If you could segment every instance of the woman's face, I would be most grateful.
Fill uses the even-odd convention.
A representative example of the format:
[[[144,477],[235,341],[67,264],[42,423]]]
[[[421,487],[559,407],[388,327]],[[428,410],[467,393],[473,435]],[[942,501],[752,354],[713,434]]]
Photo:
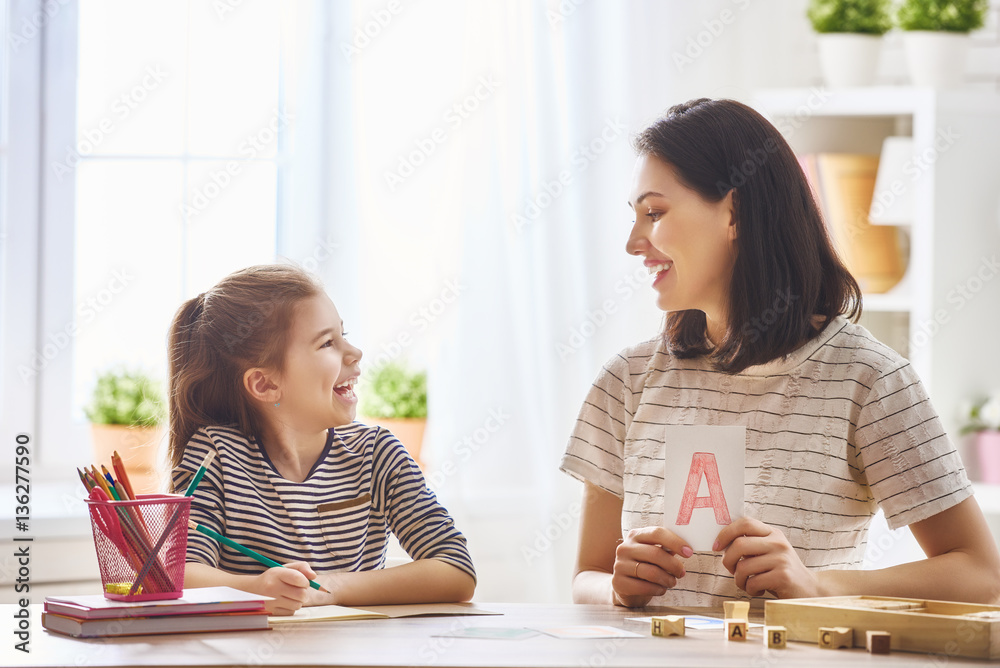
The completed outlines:
[[[281,417],[303,431],[317,431],[350,423],[355,418],[357,399],[352,388],[360,372],[361,351],[346,340],[342,321],[333,303],[327,295],[321,294],[304,300],[295,308],[282,372],[279,375]]]
[[[697,309],[705,312],[712,330],[712,321],[723,324],[735,254],[736,231],[732,207],[732,191],[718,202],[709,202],[696,192],[681,184],[670,165],[654,156],[642,155],[637,160],[632,181],[629,203],[635,214],[635,221],[626,246],[627,253],[644,257],[644,264],[655,277],[651,287],[658,293],[657,306],[664,311]]]

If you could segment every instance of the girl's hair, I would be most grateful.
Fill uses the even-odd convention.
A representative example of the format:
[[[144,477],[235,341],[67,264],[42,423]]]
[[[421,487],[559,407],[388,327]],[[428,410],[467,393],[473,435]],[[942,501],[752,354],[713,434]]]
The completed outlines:
[[[247,268],[229,275],[209,290],[185,302],[176,313],[170,328],[168,343],[169,403],[170,426],[169,447],[172,466],[176,467],[181,461],[186,444],[198,429],[210,425],[235,425],[249,438],[257,437],[262,427],[261,418],[243,385],[243,375],[249,369],[256,367],[282,368],[288,335],[295,307],[303,300],[324,293],[321,284],[301,269],[288,265],[262,265]]]
[[[673,354],[683,359],[711,353],[715,369],[735,374],[749,367],[788,355],[819,332],[811,323],[814,313],[823,316],[823,327],[837,315],[846,314],[855,322],[860,316],[862,295],[858,284],[837,256],[805,175],[794,153],[776,128],[752,108],[732,100],[702,98],[674,106],[632,141],[638,154],[654,156],[672,166],[680,182],[710,202],[719,202],[732,190],[736,230],[735,257],[728,298],[727,331],[714,348],[707,337],[705,313],[697,310],[675,311],[666,315],[664,337]]]

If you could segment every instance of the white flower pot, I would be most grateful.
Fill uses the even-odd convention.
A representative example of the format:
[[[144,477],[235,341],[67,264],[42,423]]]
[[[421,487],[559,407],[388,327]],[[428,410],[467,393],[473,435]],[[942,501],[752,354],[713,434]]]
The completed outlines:
[[[940,88],[957,87],[963,83],[966,70],[969,35],[965,33],[922,31],[906,31],[903,35],[908,64],[912,83],[917,86],[928,86]]]
[[[878,66],[878,61],[881,48],[881,36],[850,33],[824,33],[817,35],[821,70],[828,86],[838,88],[871,85],[874,81]]]

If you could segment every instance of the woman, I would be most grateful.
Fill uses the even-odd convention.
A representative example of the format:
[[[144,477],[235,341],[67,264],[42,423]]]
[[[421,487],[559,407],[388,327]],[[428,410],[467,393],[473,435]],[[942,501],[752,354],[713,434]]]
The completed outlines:
[[[737,596],[798,597],[861,594],[993,602],[1000,596],[1000,557],[961,463],[910,364],[856,323],[861,307],[861,290],[835,254],[808,184],[791,149],[773,126],[751,108],[734,101],[701,99],[675,106],[636,138],[637,159],[629,201],[636,218],[625,249],[650,268],[659,308],[667,312],[664,335],[627,349],[604,365],[584,404],[560,468],[585,483],[579,552],[573,588],[575,602],[625,605],[714,605]],[[743,516],[722,529],[711,552],[695,553],[678,535],[662,527],[664,467],[674,465],[663,425],[744,425],[747,433]],[[928,559],[879,570],[861,571],[869,522],[880,505],[892,529],[908,524]]]

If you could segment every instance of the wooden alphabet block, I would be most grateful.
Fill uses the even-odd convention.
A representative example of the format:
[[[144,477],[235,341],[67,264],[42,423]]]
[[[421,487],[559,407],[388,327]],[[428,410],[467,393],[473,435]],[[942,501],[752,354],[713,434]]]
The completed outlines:
[[[766,626],[764,630],[766,646],[770,649],[786,649],[787,628],[783,626]]]
[[[723,604],[726,619],[741,620],[748,620],[749,616],[749,610],[750,604],[746,601],[725,601]]]
[[[748,624],[746,620],[725,619],[726,636],[729,641],[746,641]]]
[[[890,654],[891,635],[889,632],[868,630],[866,633],[866,643],[867,651],[872,654]]]
[[[685,636],[685,625],[686,619],[682,616],[670,615],[668,616],[656,616],[652,617],[651,628],[652,635],[661,637],[674,636]]]
[[[851,648],[853,645],[853,629],[849,627],[819,627],[818,642],[820,648],[830,649],[845,648]]]

